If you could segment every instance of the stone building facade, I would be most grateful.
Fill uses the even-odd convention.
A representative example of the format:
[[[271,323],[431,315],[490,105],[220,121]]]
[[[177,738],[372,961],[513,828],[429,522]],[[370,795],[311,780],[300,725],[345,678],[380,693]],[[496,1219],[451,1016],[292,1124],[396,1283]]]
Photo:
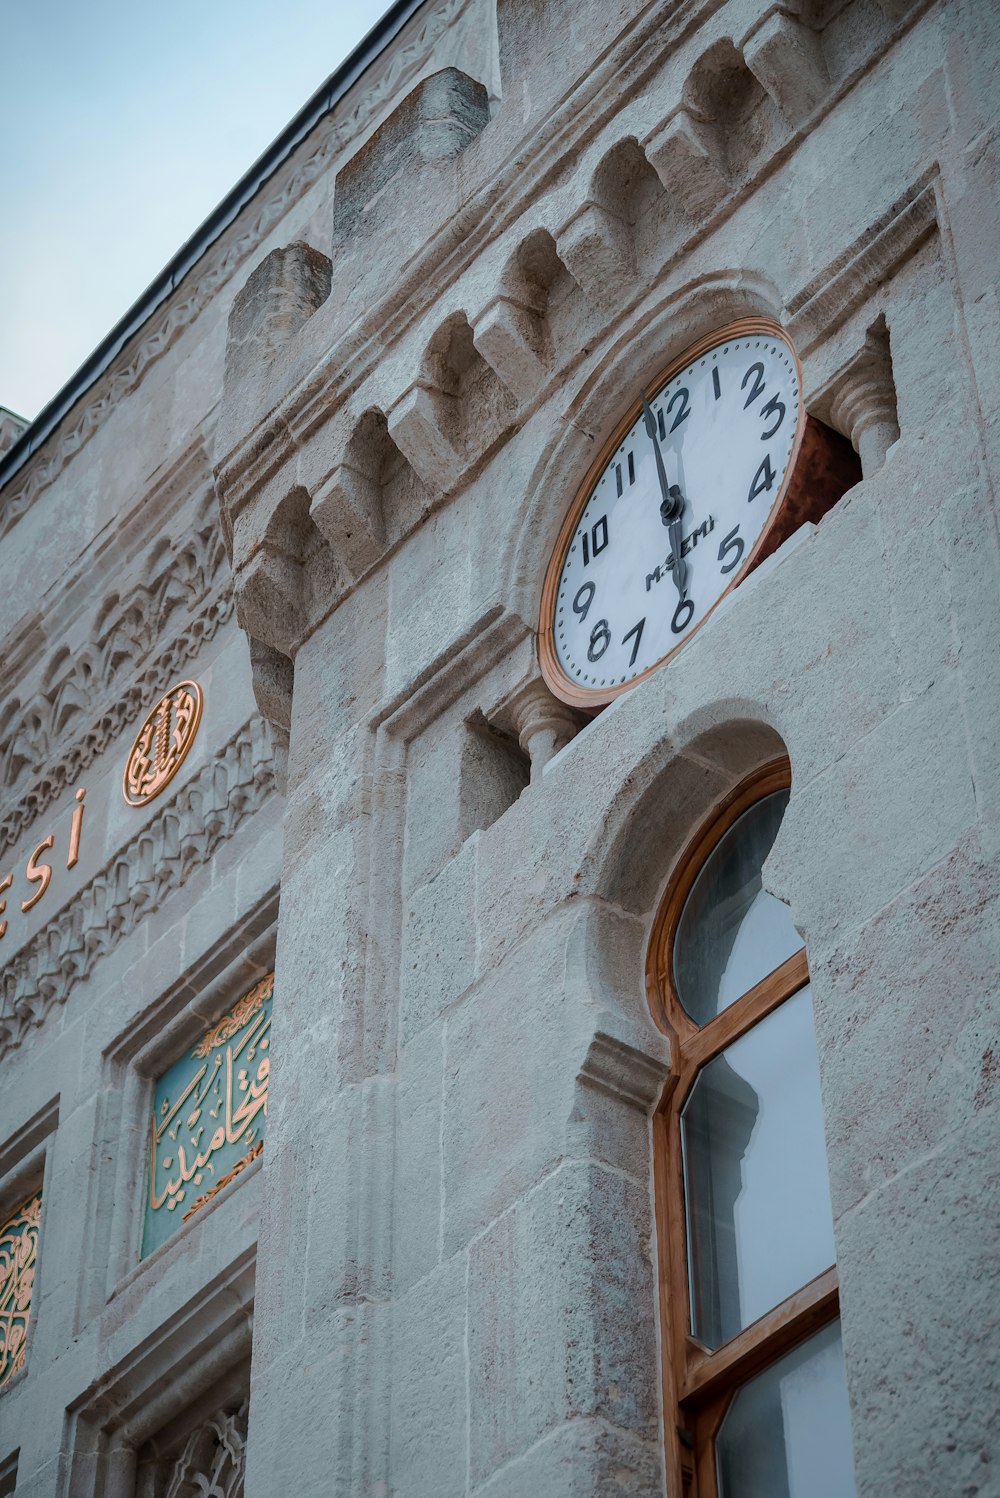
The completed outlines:
[[[855,1476],[829,1482],[829,1497],[983,1498],[996,1493],[1000,766],[997,281],[998,27],[990,0],[615,0],[403,0],[86,368],[0,460],[4,618],[0,1192],[0,1493],[60,1498],[299,1493],[434,1498],[759,1492],[750,1456],[719,1480],[710,1407],[841,1319]],[[857,467],[664,663],[589,717],[543,680],[537,644],[543,586],[560,527],[604,443],[671,362],[705,335],[750,317],[781,330],[798,356],[804,408]],[[686,1058],[709,1053],[669,1005],[673,906],[720,814],[787,783],[791,792],[762,873],[806,947],[776,970],[810,979],[836,1264],[719,1350],[688,1336],[683,1204],[674,1160]],[[787,1460],[766,1492],[824,1498]],[[763,1246],[777,1261],[796,1232],[795,1202]]]

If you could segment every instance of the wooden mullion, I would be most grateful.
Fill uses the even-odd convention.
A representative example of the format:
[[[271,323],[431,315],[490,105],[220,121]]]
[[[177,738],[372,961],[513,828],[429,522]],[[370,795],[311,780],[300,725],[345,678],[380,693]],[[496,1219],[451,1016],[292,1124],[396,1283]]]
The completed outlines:
[[[839,1307],[837,1268],[831,1267],[716,1351],[710,1353],[689,1336],[685,1340],[686,1366],[680,1382],[680,1402],[700,1401],[742,1385],[788,1350],[834,1318]]]
[[[808,963],[804,949],[800,949],[720,1014],[706,1024],[684,1047],[684,1070],[695,1070],[750,1029],[809,981]]]

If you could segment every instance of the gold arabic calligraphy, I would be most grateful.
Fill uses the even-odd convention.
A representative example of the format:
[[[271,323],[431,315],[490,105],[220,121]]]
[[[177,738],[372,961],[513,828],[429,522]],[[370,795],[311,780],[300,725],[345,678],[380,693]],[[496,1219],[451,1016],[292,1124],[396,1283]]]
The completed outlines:
[[[259,1152],[268,1103],[270,1006],[274,980],[272,974],[241,999],[238,1005],[161,1078],[156,1090],[151,1125],[151,1165],[147,1213],[174,1212],[184,1200],[189,1185],[212,1184],[182,1216],[185,1220],[221,1188]]]
[[[136,807],[144,805],[162,791],[180,767],[194,739],[201,717],[203,697],[200,687],[194,681],[183,681],[167,692],[148,715],[137,735],[127,760],[123,780],[123,794],[127,803]]]

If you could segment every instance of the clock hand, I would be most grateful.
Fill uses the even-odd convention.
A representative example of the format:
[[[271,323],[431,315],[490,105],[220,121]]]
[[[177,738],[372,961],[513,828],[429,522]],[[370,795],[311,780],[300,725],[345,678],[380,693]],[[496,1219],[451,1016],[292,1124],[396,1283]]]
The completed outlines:
[[[640,390],[645,428],[653,445],[658,479],[662,496],[660,507],[661,520],[667,528],[674,565],[673,574],[679,597],[683,601],[687,593],[687,567],[681,556],[682,542],[682,518],[684,507],[684,496],[678,483],[670,487],[668,483],[659,442],[655,420],[644,391]]]

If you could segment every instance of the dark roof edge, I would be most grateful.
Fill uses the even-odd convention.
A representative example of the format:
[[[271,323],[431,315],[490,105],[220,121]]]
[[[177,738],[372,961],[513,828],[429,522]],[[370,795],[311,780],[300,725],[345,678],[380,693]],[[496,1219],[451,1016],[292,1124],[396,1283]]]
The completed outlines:
[[[0,460],[0,489],[30,460],[89,387],[96,382],[139,329],[180,284],[204,254],[324,116],[333,109],[421,6],[424,0],[397,0],[277,137],[116,324],[78,370],[41,411]]]

